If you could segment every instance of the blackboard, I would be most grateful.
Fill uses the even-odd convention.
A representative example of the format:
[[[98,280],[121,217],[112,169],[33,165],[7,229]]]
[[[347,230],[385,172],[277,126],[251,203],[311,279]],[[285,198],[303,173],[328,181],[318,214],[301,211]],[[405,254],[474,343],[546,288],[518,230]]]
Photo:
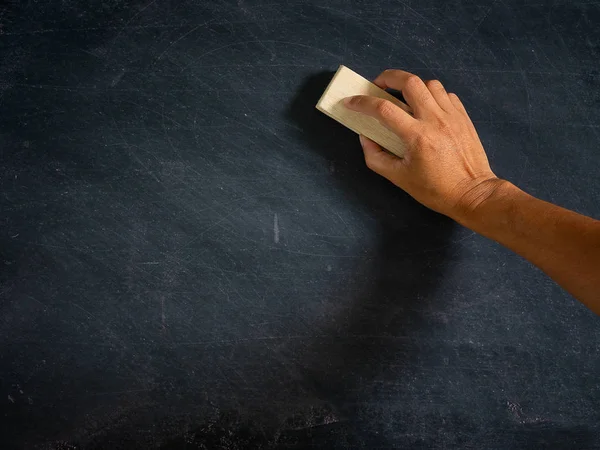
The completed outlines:
[[[308,1],[58,1],[10,2],[0,8],[0,253],[0,375],[3,448],[209,448],[598,448],[600,444],[600,320],[520,257],[425,208],[365,168],[356,136],[315,110],[313,106],[339,63],[371,78],[389,66],[412,71],[426,79],[437,78],[464,100],[484,143],[494,170],[534,195],[591,216],[599,217],[600,5],[585,1],[358,0]]]

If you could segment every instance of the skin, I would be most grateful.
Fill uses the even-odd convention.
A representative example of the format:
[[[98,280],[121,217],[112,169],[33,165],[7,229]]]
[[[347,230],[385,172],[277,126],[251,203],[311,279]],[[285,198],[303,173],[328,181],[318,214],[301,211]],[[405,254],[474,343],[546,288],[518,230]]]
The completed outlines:
[[[498,178],[491,169],[485,151],[474,126],[460,100],[455,94],[447,92],[438,80],[424,81],[414,74],[398,70],[386,70],[373,81],[383,89],[392,88],[400,91],[413,111],[411,115],[387,100],[366,96],[349,97],[344,101],[347,108],[374,117],[404,140],[407,146],[405,158],[399,158],[385,151],[377,144],[361,135],[360,139],[367,166],[405,191],[422,204],[503,245],[522,256],[541,269],[567,291],[596,313],[600,315],[600,221],[579,214],[535,198],[505,180]]]

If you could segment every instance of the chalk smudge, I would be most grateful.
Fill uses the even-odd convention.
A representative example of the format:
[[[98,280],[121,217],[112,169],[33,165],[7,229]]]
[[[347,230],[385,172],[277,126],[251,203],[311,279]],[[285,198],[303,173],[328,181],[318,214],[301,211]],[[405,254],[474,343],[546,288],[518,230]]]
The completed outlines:
[[[273,225],[274,241],[276,244],[279,243],[280,237],[280,231],[279,226],[278,215],[276,212],[274,215],[273,221]]]

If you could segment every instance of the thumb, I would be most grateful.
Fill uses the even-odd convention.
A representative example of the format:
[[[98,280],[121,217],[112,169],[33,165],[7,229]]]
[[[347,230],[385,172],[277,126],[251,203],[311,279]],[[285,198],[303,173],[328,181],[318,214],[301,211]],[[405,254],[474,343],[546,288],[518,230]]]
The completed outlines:
[[[378,174],[392,181],[392,178],[397,178],[398,173],[400,170],[402,160],[396,156],[389,153],[382,149],[378,144],[364,136],[360,134],[359,138],[363,151],[367,167]]]

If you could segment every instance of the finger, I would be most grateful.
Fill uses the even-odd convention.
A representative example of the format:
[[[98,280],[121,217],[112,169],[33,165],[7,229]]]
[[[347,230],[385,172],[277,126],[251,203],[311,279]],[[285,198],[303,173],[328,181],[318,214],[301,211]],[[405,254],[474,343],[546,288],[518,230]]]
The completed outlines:
[[[438,104],[443,110],[447,112],[451,112],[453,108],[453,105],[450,99],[446,90],[440,81],[436,80],[429,80],[424,82],[425,84]]]
[[[449,99],[454,107],[456,109],[462,113],[468,116],[468,114],[463,104],[457,95],[453,93],[449,93],[448,95]]]
[[[344,99],[344,105],[349,109],[373,117],[388,128],[401,136],[407,136],[416,121],[411,115],[390,101],[376,97],[359,95]]]
[[[374,81],[375,84],[383,89],[391,88],[401,91],[406,101],[410,105],[417,116],[425,114],[430,111],[435,111],[439,106],[433,97],[431,93],[422,80],[417,76],[408,72],[397,70],[392,70],[388,69],[380,74]]]
[[[401,171],[400,158],[397,157],[385,151],[378,144],[364,136],[360,134],[359,138],[363,151],[367,167],[382,176],[390,180],[394,176],[395,182],[399,171]]]
[[[455,109],[466,118],[466,121],[472,134],[478,138],[478,135],[474,125],[465,108],[462,102],[455,93],[449,93],[449,98]]]

